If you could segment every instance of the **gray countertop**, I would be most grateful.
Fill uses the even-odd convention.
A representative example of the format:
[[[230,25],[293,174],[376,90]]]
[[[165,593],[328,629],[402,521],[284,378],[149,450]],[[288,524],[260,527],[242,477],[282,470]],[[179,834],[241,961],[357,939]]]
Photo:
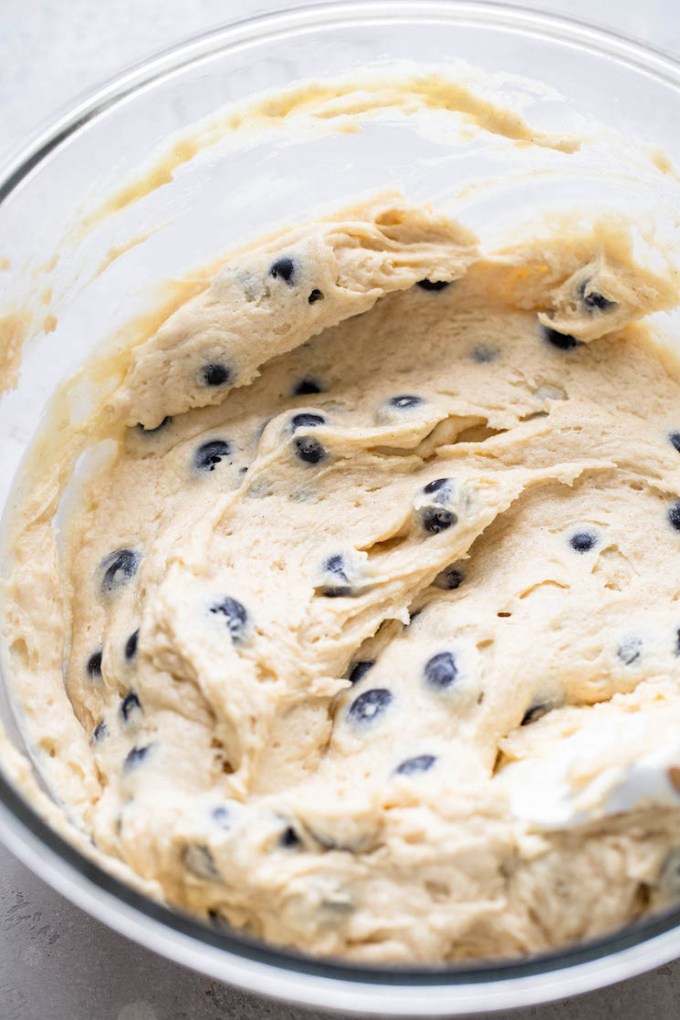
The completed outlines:
[[[39,881],[8,852],[0,847],[0,1020],[234,1020],[320,1020],[331,1015],[302,1010],[248,995],[178,967],[135,945],[96,922]],[[269,0],[45,0],[0,1],[0,160],[7,150],[78,93],[151,52],[228,20],[283,6]],[[663,1020],[680,1015],[680,961],[603,991],[552,1005],[527,1009],[520,1016],[537,1020],[633,1020]],[[680,54],[680,20],[675,0],[534,0],[534,6],[595,22]]]

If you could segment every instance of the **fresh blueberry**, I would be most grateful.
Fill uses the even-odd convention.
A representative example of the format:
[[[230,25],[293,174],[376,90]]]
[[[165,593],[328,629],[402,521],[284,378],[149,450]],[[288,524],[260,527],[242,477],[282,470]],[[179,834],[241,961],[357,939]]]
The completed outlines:
[[[352,588],[347,572],[348,568],[344,558],[341,554],[337,554],[331,556],[326,559],[323,565],[323,571],[326,576],[326,579],[321,589],[324,595],[328,597],[344,597],[352,595]]]
[[[433,281],[428,279],[424,279],[417,282],[417,286],[426,291],[439,291],[445,289],[450,285],[450,281]]]
[[[589,532],[584,531],[575,533],[569,537],[569,544],[575,552],[584,553],[593,549],[597,542],[596,536]]]
[[[228,456],[230,452],[230,444],[224,440],[216,439],[201,444],[195,451],[193,460],[195,468],[200,471],[214,471],[215,467],[221,463],[222,459]]]
[[[373,688],[359,695],[350,706],[347,713],[348,719],[354,723],[370,723],[387,709],[394,699],[394,695],[388,690],[384,688]]]
[[[136,657],[138,645],[139,629],[136,629],[129,637],[125,646],[125,658],[129,661]]]
[[[134,746],[127,755],[124,761],[123,766],[124,771],[129,771],[140,765],[145,759],[151,749],[151,745],[144,746]]]
[[[392,397],[389,401],[390,406],[400,409],[408,409],[421,405],[425,402],[421,396],[406,394]]]
[[[324,388],[316,379],[307,377],[300,380],[295,386],[293,390],[293,396],[298,396],[316,394],[325,392]]]
[[[105,723],[102,719],[94,729],[93,734],[93,739],[98,742],[103,739],[106,734],[107,727]]]
[[[294,431],[300,428],[311,428],[320,426],[327,423],[327,419],[322,414],[310,412],[300,412],[292,417],[290,422],[291,428]]]
[[[231,813],[229,809],[226,805],[219,805],[211,810],[211,817],[214,822],[223,827],[228,827],[231,822]]]
[[[536,703],[529,708],[525,713],[521,721],[520,725],[524,726],[536,721],[548,713],[551,709],[550,705],[543,703]]]
[[[672,431],[668,436],[669,440],[676,451],[680,453],[680,432],[676,431]]]
[[[244,605],[232,597],[227,596],[215,603],[210,608],[210,612],[215,615],[220,615],[225,617],[227,628],[233,640],[237,641],[242,638],[248,621],[248,614]]]
[[[109,594],[114,590],[126,584],[135,576],[140,560],[140,554],[130,549],[120,549],[113,552],[102,562],[101,567],[103,574],[101,584],[101,590],[103,594]]]
[[[89,657],[86,668],[88,676],[94,678],[102,676],[102,650],[98,650]]]
[[[472,357],[474,361],[480,364],[492,363],[498,358],[498,351],[497,349],[487,345],[479,345],[472,349]]]
[[[156,426],[149,428],[146,427],[141,423],[137,425],[137,429],[141,432],[147,435],[159,432],[162,429],[169,425],[172,420],[172,416],[165,416],[160,423]]]
[[[425,531],[430,534],[437,534],[449,528],[457,523],[457,517],[453,512],[442,507],[426,507],[421,510],[420,515],[421,522]]]
[[[308,302],[311,304],[324,299],[324,295],[320,289],[314,288],[311,292],[308,297]]]
[[[673,528],[680,531],[680,500],[671,505],[668,511],[668,519]]]
[[[329,573],[335,574],[335,576],[341,578],[341,580],[348,580],[347,567],[345,563],[345,558],[341,553],[337,553],[333,556],[329,556],[323,565],[323,569]]]
[[[231,377],[231,372],[228,367],[221,363],[213,362],[203,366],[201,370],[201,380],[204,386],[217,387],[224,385],[230,381]]]
[[[424,487],[423,491],[427,494],[440,493],[441,498],[449,495],[451,487],[451,479],[447,478],[439,478],[427,483]]]
[[[625,641],[618,647],[617,652],[618,658],[626,665],[631,665],[640,660],[641,656],[642,643],[641,639],[636,636]]]
[[[680,628],[676,629],[675,642],[675,655],[680,657]]]
[[[553,346],[561,350],[568,350],[579,346],[582,342],[571,335],[562,333],[547,326],[542,327],[544,340]]]
[[[613,307],[617,304],[603,295],[595,291],[588,290],[589,285],[589,281],[583,281],[580,286],[578,291],[582,304],[588,313],[592,313],[596,311],[605,311]]]
[[[430,658],[426,664],[424,670],[425,679],[431,686],[439,689],[443,689],[451,686],[455,681],[458,675],[458,669],[454,655],[450,651],[446,651],[437,654]]]
[[[291,848],[301,844],[301,840],[295,830],[292,826],[287,826],[284,830],[280,837],[279,842],[282,847]]]
[[[440,478],[427,483],[424,487],[423,491],[425,495],[433,497],[432,502],[419,508],[418,512],[422,526],[427,533],[437,534],[457,523],[457,515],[445,507],[446,502],[450,499],[452,490],[452,481],[448,478]]]
[[[335,554],[327,559],[324,564],[324,569],[329,572],[333,573],[345,580],[347,580],[344,557],[340,554]]]
[[[282,256],[275,261],[271,266],[268,274],[274,278],[281,279],[290,286],[293,286],[295,281],[295,264],[293,259],[288,256]]]
[[[436,578],[434,582],[435,586],[444,590],[454,590],[458,588],[463,581],[465,576],[462,570],[454,566],[450,566],[441,572]]]
[[[396,769],[396,773],[402,775],[412,775],[427,771],[432,768],[436,761],[436,757],[430,754],[424,754],[404,760]]]
[[[362,660],[355,662],[350,671],[348,679],[353,685],[359,682],[369,671],[375,664],[373,660]]]
[[[141,709],[141,703],[136,693],[131,691],[125,697],[122,701],[120,707],[121,715],[126,723],[129,719],[130,715],[137,709]]]
[[[304,462],[312,465],[316,465],[326,458],[327,454],[323,445],[315,438],[311,436],[296,437],[293,443],[297,457]]]

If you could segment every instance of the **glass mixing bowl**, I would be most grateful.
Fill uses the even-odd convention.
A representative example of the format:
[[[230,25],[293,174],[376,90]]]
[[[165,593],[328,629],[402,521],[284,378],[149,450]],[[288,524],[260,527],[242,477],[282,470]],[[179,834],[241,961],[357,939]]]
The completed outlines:
[[[7,503],[18,464],[58,383],[132,317],[152,307],[158,285],[254,237],[312,213],[386,186],[403,186],[410,199],[450,199],[459,182],[500,169],[488,151],[463,157],[438,133],[436,115],[415,136],[407,118],[391,116],[356,130],[316,134],[284,120],[232,134],[216,125],[214,112],[258,92],[279,90],[301,80],[365,75],[367,67],[449,65],[460,58],[488,73],[528,74],[557,91],[536,96],[519,78],[509,88],[515,99],[531,101],[530,121],[541,129],[576,130],[591,116],[631,139],[631,149],[659,145],[680,165],[680,65],[664,55],[581,24],[501,4],[378,0],[304,7],[241,22],[190,41],[131,70],[76,105],[45,130],[0,173],[0,310],[4,316],[5,383],[13,368],[7,351],[26,329],[33,336],[23,351],[17,386],[0,400],[0,500]],[[95,865],[49,826],[6,775],[0,778],[0,836],[19,858],[62,894],[118,931],[173,960],[246,989],[306,1004],[393,1015],[448,1016],[526,1005],[588,990],[644,971],[680,954],[680,910],[670,911],[596,941],[531,958],[505,962],[463,963],[444,968],[367,967],[307,958],[234,934],[213,931],[135,892]],[[522,185],[506,165],[512,202],[468,195],[468,222],[485,222],[509,208],[556,196],[550,172]],[[0,688],[0,716],[12,744],[30,757],[14,715],[6,681]],[[636,182],[620,180],[611,187],[622,194]],[[566,187],[573,202],[582,181]]]

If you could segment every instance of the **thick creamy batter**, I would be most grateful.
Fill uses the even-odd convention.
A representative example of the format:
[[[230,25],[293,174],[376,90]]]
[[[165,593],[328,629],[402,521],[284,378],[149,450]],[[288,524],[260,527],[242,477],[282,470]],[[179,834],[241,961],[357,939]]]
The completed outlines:
[[[678,896],[680,850],[680,586],[674,564],[680,552],[680,383],[639,318],[676,300],[672,273],[639,265],[626,227],[601,222],[565,236],[566,228],[481,260],[471,233],[431,210],[378,201],[328,220],[295,229],[226,263],[207,288],[117,361],[118,383],[86,429],[63,424],[58,446],[39,448],[13,529],[13,564],[5,585],[5,640],[25,724],[40,749],[45,772],[74,822],[93,839],[103,858],[121,862],[148,890],[182,909],[309,952],[376,961],[431,962],[536,951],[606,931]]]

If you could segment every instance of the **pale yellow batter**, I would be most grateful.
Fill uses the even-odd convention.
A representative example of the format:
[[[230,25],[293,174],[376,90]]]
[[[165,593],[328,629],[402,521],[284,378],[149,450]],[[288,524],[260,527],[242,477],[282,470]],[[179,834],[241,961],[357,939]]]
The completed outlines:
[[[431,210],[379,201],[277,238],[228,262],[207,288],[115,364],[120,380],[86,429],[63,425],[58,456],[40,457],[13,526],[13,564],[5,585],[5,638],[25,725],[41,750],[41,764],[66,809],[106,858],[123,862],[154,894],[211,920],[314,953],[376,961],[431,962],[537,951],[609,930],[680,894],[680,620],[680,384],[638,318],[675,302],[673,274],[638,266],[626,227],[598,222],[579,232],[556,227],[543,238],[480,260],[470,233]]]

